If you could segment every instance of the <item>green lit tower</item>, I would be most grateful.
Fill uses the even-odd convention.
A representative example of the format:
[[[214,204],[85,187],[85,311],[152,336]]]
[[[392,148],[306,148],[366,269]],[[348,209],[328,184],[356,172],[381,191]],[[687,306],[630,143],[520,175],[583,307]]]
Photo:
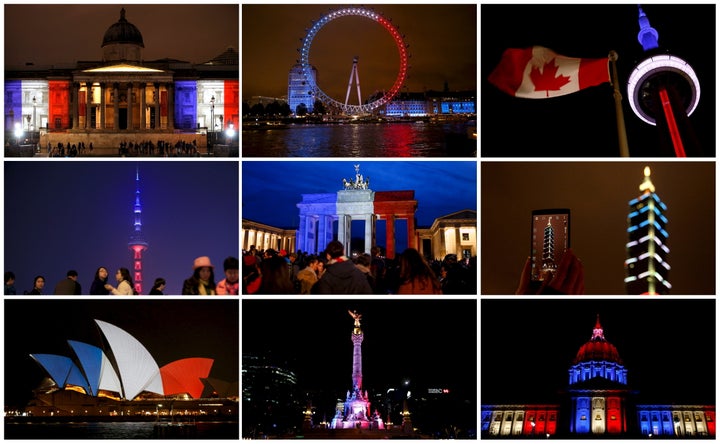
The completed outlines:
[[[639,188],[641,195],[629,202],[628,227],[628,243],[626,244],[627,258],[625,262],[625,282],[627,294],[645,294],[656,295],[669,293],[671,286],[667,278],[670,267],[667,261],[669,249],[666,245],[668,234],[665,228],[669,220],[663,214],[668,209],[655,192],[655,188],[650,178],[650,168],[646,166],[644,170],[644,179]]]

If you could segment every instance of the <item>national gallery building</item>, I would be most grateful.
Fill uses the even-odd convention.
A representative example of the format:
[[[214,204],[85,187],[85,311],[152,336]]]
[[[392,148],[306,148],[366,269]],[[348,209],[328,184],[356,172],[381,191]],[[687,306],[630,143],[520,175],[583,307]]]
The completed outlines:
[[[122,142],[158,141],[194,141],[203,148],[208,143],[237,144],[237,130],[239,123],[239,54],[232,46],[238,42],[228,42],[228,49],[211,60],[198,64],[173,59],[143,60],[144,41],[140,30],[126,19],[125,8],[119,11],[119,20],[109,27],[103,36],[88,36],[100,43],[102,61],[78,61],[65,66],[42,66],[31,64],[21,67],[5,67],[5,146],[23,143],[37,145],[41,149],[58,143],[94,143],[95,147],[116,147]]]

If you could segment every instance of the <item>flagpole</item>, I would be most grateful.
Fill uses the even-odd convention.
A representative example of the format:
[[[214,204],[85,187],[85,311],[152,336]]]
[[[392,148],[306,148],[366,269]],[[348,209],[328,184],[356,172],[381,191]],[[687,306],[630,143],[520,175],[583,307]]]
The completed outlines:
[[[616,62],[618,58],[617,51],[611,50],[608,57],[612,63],[612,72],[613,94],[615,102],[617,127],[618,132],[620,155],[623,157],[629,157],[629,151],[626,132],[623,112],[621,103],[622,95],[619,89],[619,85]]]

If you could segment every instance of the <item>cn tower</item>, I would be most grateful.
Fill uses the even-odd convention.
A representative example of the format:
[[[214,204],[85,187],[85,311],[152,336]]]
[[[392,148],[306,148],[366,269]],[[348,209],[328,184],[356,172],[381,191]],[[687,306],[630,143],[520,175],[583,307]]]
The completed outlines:
[[[142,265],[142,253],[147,250],[148,244],[143,238],[141,233],[142,225],[141,217],[142,211],[140,196],[140,190],[139,167],[136,167],[136,175],[135,180],[136,184],[135,199],[133,209],[134,216],[133,233],[128,244],[129,249],[133,252],[133,278],[135,289],[138,294],[142,294],[142,285],[143,279],[142,274],[143,270]]]
[[[659,145],[658,156],[671,156],[682,157],[703,155],[702,148],[696,137],[688,116],[692,114],[698,105],[700,97],[700,84],[696,73],[687,61],[660,50],[658,43],[659,33],[652,26],[642,7],[638,6],[640,30],[638,34],[638,41],[642,45],[646,58],[637,65],[629,76],[628,85],[628,98],[633,112],[644,122],[658,127],[659,135]]]

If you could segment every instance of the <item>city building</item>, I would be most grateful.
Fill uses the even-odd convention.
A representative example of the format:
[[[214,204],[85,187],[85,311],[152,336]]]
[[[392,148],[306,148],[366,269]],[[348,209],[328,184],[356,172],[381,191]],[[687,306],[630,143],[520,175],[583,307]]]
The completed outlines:
[[[54,354],[34,353],[30,355],[45,371],[49,377],[34,392],[34,397],[25,409],[29,416],[140,416],[158,412],[158,403],[162,404],[164,400],[170,401],[165,408],[168,412],[174,408],[181,415],[215,414],[222,415],[237,415],[237,383],[220,381],[209,377],[214,360],[210,358],[195,357],[179,359],[160,367],[147,349],[128,332],[112,324],[99,320],[94,320],[107,344],[107,348],[72,340],[67,341],[73,353],[71,357]],[[211,409],[207,408],[207,398],[218,398]]]
[[[648,294],[653,295],[668,294],[671,288],[668,278],[670,267],[668,261],[669,249],[667,245],[668,233],[665,228],[669,220],[663,214],[668,209],[655,192],[655,188],[650,178],[651,171],[649,167],[644,168],[644,181],[639,185],[640,195],[629,202],[628,227],[628,242],[626,246],[627,258],[625,262],[625,282],[627,294]]]
[[[291,69],[289,73],[288,90],[288,96],[287,101],[289,105],[291,113],[298,116],[313,112],[314,108],[314,95],[311,88],[308,83],[303,72],[302,65],[296,64]],[[317,71],[315,67],[311,67],[310,73],[313,85],[317,80]]]
[[[29,143],[43,149],[63,143],[94,145],[97,155],[108,149],[116,150],[121,142],[134,143],[163,141],[193,143],[204,153],[209,145],[238,145],[236,134],[239,121],[239,55],[232,41],[226,51],[212,59],[198,64],[172,59],[144,60],[143,51],[145,47],[141,31],[125,17],[132,15],[132,7],[120,9],[118,21],[109,27],[103,36],[87,36],[101,42],[101,59],[94,61],[70,61],[64,66],[31,65],[5,68],[5,89],[4,114],[6,151],[12,147]],[[173,26],[169,23],[157,26]]]
[[[698,437],[715,438],[715,406],[700,404],[646,404],[639,400],[639,391],[632,388],[627,377],[630,372],[616,347],[607,339],[598,314],[589,340],[580,346],[568,370],[566,387],[557,389],[557,398],[548,403],[504,404],[481,404],[481,436],[488,438],[531,437],[562,438],[596,438],[659,437],[675,438]]]

